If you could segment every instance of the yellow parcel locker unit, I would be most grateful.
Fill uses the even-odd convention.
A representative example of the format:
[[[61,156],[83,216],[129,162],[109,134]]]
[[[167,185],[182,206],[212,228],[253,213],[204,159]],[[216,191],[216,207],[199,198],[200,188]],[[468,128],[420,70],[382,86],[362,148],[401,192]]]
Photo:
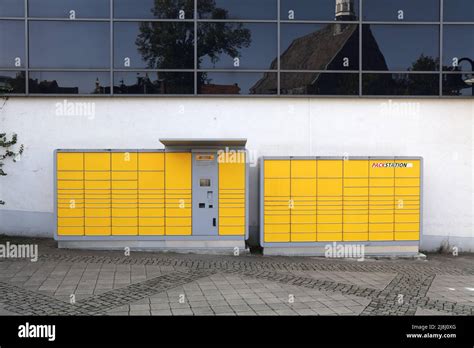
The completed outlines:
[[[55,154],[56,230],[55,237],[60,247],[74,247],[110,249],[128,247],[139,249],[200,250],[212,249],[235,252],[235,247],[245,251],[248,235],[248,171],[245,139],[208,140],[162,139],[165,150],[57,150]]]
[[[364,245],[365,255],[408,254],[418,254],[422,225],[422,175],[423,161],[421,157],[262,157],[260,161],[260,242],[265,254],[293,254],[324,255],[327,248],[338,244],[343,246]]]

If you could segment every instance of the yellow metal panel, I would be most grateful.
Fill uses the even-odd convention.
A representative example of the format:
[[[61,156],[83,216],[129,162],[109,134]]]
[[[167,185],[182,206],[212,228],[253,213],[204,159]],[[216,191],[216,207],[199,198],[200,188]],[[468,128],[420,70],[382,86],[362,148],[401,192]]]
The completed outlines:
[[[343,225],[344,235],[347,233],[351,234],[352,233],[368,233],[368,224],[366,223],[346,223]]]
[[[419,239],[419,232],[395,232],[395,240],[403,240],[418,241]]]
[[[58,227],[57,230],[58,235],[61,236],[80,236],[84,235],[84,227]]]
[[[114,172],[111,172],[113,181],[130,181],[128,180],[137,181],[138,179],[138,172],[134,171],[113,171]]]
[[[344,187],[344,191],[343,191],[345,196],[360,196],[364,197],[368,196],[369,190],[369,188],[367,187],[352,188]]]
[[[402,195],[411,196],[411,195],[419,197],[420,193],[420,188],[418,187],[395,187],[395,195],[400,196],[398,195]]]
[[[153,218],[145,217],[140,217],[138,221],[139,226],[163,226],[165,225],[165,221],[164,217],[151,217]]]
[[[265,234],[270,233],[290,233],[290,224],[265,224],[265,229],[264,227]]]
[[[102,189],[106,190],[110,190],[111,186],[111,185],[110,181],[85,181],[85,189],[88,190]]]
[[[97,153],[84,153],[85,169],[87,171],[91,170],[102,171],[110,171],[110,164],[111,160],[110,153],[97,152]]]
[[[192,230],[191,226],[181,226],[177,227],[175,226],[171,226],[167,225],[165,230],[165,234],[168,235],[190,235],[192,234]]]
[[[369,226],[369,232],[388,232],[392,233],[393,231],[393,223],[370,223]]]
[[[165,156],[163,152],[159,153],[147,152],[140,152],[138,154],[139,170],[142,171],[163,171],[164,169],[164,158]]]
[[[420,160],[397,160],[394,162],[400,165],[404,165],[402,167],[398,167],[398,165],[395,169],[395,176],[398,177],[413,177],[417,178],[420,177],[420,164],[421,166]]]
[[[219,220],[219,225],[222,226],[240,226],[245,225],[245,217],[221,217],[220,215]]]
[[[84,219],[81,217],[58,217],[57,222],[59,227],[74,227],[83,226],[84,224]]]
[[[229,153],[224,153],[221,155],[219,155],[218,170],[219,174],[219,193],[224,189],[238,189],[245,190],[245,169],[246,165],[245,158],[245,153],[239,154],[238,158]]]
[[[192,221],[190,217],[182,217],[178,218],[166,216],[166,220],[165,223],[166,227],[177,226],[192,226]]]
[[[191,153],[170,153],[165,153],[165,187],[167,190],[174,189],[187,189],[191,190],[192,180],[192,162]]]
[[[139,188],[142,189],[164,189],[164,172],[139,172],[138,174],[138,178]]]
[[[112,217],[112,226],[137,226],[138,224],[138,219],[135,217]]]
[[[112,189],[115,190],[119,190],[124,189],[133,190],[138,188],[138,182],[136,181],[112,181]],[[135,194],[137,193],[135,192],[134,192]]]
[[[140,207],[139,210],[139,216],[142,217],[160,217],[164,216],[164,208],[156,208]]]
[[[83,166],[84,160],[83,153],[67,152],[57,152],[57,171],[81,171],[85,168]]]
[[[405,232],[403,231],[410,232],[419,231],[419,223],[396,223],[395,226],[395,231],[400,232]]]
[[[393,213],[391,214],[370,214],[369,217],[369,222],[372,223],[393,223],[394,221],[394,215]]]
[[[290,196],[290,179],[276,179],[270,178],[272,179],[265,179],[264,184],[264,195],[267,196]]]
[[[346,230],[343,235],[343,241],[368,241],[369,235],[368,237],[368,232],[352,233],[346,233]]]
[[[265,242],[289,242],[290,240],[290,233],[265,233],[265,234],[264,238]]]
[[[265,160],[264,165],[264,177],[267,178],[289,178],[290,176],[290,160]]]
[[[151,227],[145,226],[140,226],[139,229],[139,235],[164,235],[165,233],[165,228],[164,226],[160,227],[155,226]]]
[[[387,177],[383,178],[370,178],[369,182],[369,186],[371,187],[372,190],[372,187],[389,187],[393,188],[395,184],[395,179],[392,177]]]
[[[318,242],[333,241],[342,241],[343,239],[342,232],[338,233],[322,233],[318,230],[317,236],[317,240]]]
[[[190,208],[185,209],[175,208],[165,208],[165,215],[168,217],[190,217],[192,216],[192,212]]]
[[[291,193],[292,197],[298,196],[303,197],[315,197],[316,195],[316,179],[306,178],[300,179],[302,178],[292,178],[291,181]]]
[[[110,236],[111,234],[111,227],[107,226],[99,227],[87,227],[86,225],[85,230],[85,235],[88,236]]]
[[[392,232],[369,232],[369,241],[393,241],[394,239],[394,233]]]
[[[245,216],[245,209],[243,208],[221,208],[220,206],[219,211],[219,216]]]
[[[344,172],[344,176],[345,178],[354,177],[361,177],[363,178],[368,177],[369,173],[369,164],[367,160],[353,160],[349,159],[344,161],[343,164]]]
[[[57,174],[57,179],[60,180],[72,180],[81,181],[84,179],[84,175],[82,171],[58,171]]]
[[[97,172],[91,171],[87,171],[83,174],[85,175],[85,180],[99,180],[110,181],[111,179],[111,172],[107,171]]]
[[[102,217],[97,218],[93,217],[87,217],[86,215],[85,222],[85,226],[88,227],[104,227],[111,226],[111,219],[107,217],[108,218]]]
[[[369,193],[370,196],[393,196],[394,194],[394,188],[392,187],[371,187]]]
[[[343,218],[344,223],[368,223],[369,217],[369,215],[367,214],[348,214],[345,210]]]
[[[317,222],[317,230],[318,234],[323,233],[323,234],[330,233],[342,232],[342,223],[340,224],[325,224]],[[318,221],[320,217],[318,215]]]
[[[109,208],[85,208],[85,215],[88,217],[110,217],[111,213],[111,209]]]
[[[301,215],[291,214],[291,222],[294,223],[316,223],[317,220],[316,215],[314,212],[313,214],[309,214]]]
[[[219,229],[219,235],[244,235],[245,233],[245,227],[244,225],[238,226],[221,226],[220,224]]]
[[[67,189],[73,189],[82,190],[84,187],[83,181],[62,180],[58,180],[57,183],[57,188],[58,190]]]
[[[112,164],[112,171],[137,171],[138,167],[138,156],[136,152],[115,152],[111,154]]]
[[[419,214],[395,214],[395,222],[398,223],[418,223],[420,222],[420,218]]]
[[[295,233],[312,233],[316,234],[316,224],[298,224],[292,223],[291,226],[291,235],[293,235]]]
[[[290,222],[290,216],[289,214],[285,215],[272,215],[264,214],[264,223],[267,224],[289,224]]]
[[[392,160],[371,160],[369,166],[370,166],[369,173],[370,177],[394,177],[394,165],[393,167],[394,161]]]
[[[368,178],[352,178],[344,177],[344,187],[366,187],[368,186],[369,180]]]
[[[291,236],[291,242],[316,242],[316,233],[293,233],[292,231]]]
[[[317,174],[318,178],[323,178],[327,177],[332,178],[342,178],[343,174],[343,160],[318,160],[317,163]]]
[[[395,186],[404,186],[409,187],[407,186],[414,187],[419,187],[420,185],[420,178],[397,178],[396,176],[395,181]]]
[[[316,160],[299,160],[295,159],[295,160],[292,159],[290,163],[291,169],[291,177],[294,178],[316,178],[316,164],[317,164]]]
[[[343,184],[342,186],[343,180],[341,179],[318,179],[317,186],[317,191],[318,197],[325,196],[342,196],[343,190]]]
[[[125,208],[121,207],[119,208],[112,208],[112,217],[136,217],[138,214],[138,210],[135,206],[135,208]]]
[[[138,235],[138,227],[128,226],[113,226],[112,229],[112,235]]]
[[[342,214],[338,215],[327,215],[319,214],[317,217],[317,222],[320,223],[342,223],[343,217],[343,215]]]

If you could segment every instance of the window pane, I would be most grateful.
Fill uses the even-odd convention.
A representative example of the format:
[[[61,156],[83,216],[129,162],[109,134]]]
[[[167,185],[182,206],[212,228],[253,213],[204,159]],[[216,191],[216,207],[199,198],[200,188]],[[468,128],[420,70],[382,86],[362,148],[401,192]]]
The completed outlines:
[[[120,23],[115,23],[114,32],[114,64],[115,68],[140,68],[163,69],[194,69],[194,24],[182,22],[122,22]]]
[[[443,95],[450,96],[474,96],[474,74],[443,74]]]
[[[199,18],[206,19],[256,19],[277,20],[277,0],[217,0],[213,1],[209,0],[198,0],[198,12]]]
[[[5,94],[25,94],[25,73],[22,71],[0,71],[0,95]]]
[[[401,95],[414,96],[418,95],[423,96],[434,96],[439,95],[439,74],[363,74],[363,95]]]
[[[198,26],[198,47],[199,67],[205,69],[221,68],[222,69],[264,69],[277,68],[271,63],[277,58],[277,26],[273,23],[200,23]]]
[[[30,48],[30,67],[35,68],[110,68],[110,29],[108,23],[96,22],[70,22],[54,21],[50,22],[40,21],[31,21],[29,24],[30,37],[29,42]]]
[[[308,70],[359,70],[359,34],[358,25],[354,24],[281,24],[281,60],[280,58],[281,69]]]
[[[283,95],[358,95],[359,87],[359,74],[343,73],[281,73],[280,82],[280,93]]]
[[[30,17],[42,17],[72,18],[73,15],[76,18],[110,18],[110,9],[109,0],[83,0],[79,1],[75,0],[29,0],[28,8]]]
[[[170,0],[166,1],[144,0],[114,0],[114,18],[147,19],[192,19],[194,16],[194,0]]]
[[[363,11],[363,20],[378,21],[439,21],[439,0],[364,0]]]
[[[6,21],[0,21],[0,67],[25,67],[25,21],[12,21],[8,20]]]
[[[225,73],[207,72],[198,74],[198,94],[231,95],[254,95],[277,94],[277,73],[239,73],[231,72]]]
[[[444,6],[444,21],[474,21],[474,1],[470,0],[444,0],[443,4]]]
[[[24,1],[16,0],[0,0],[0,17],[24,17]]]
[[[280,15],[282,20],[343,20],[348,21],[357,20],[359,12],[359,0],[281,0],[281,10]]]
[[[474,59],[474,25],[444,25],[443,46],[443,70],[450,70],[474,71],[473,61]]]
[[[118,72],[114,74],[114,94],[194,94],[194,73],[182,72]]]
[[[363,70],[395,70],[434,71],[439,69],[439,27],[435,25],[363,25]]]
[[[30,72],[29,77],[29,93],[36,94],[110,94],[110,74],[106,72]]]

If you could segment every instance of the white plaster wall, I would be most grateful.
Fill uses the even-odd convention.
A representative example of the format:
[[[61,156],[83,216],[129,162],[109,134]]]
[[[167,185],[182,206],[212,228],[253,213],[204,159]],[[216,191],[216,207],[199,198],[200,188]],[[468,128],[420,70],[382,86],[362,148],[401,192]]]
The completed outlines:
[[[424,156],[424,236],[431,236],[474,239],[474,143],[474,100],[402,99],[389,100],[385,99],[227,98],[67,98],[68,102],[94,103],[95,116],[81,115],[66,116],[57,114],[57,104],[65,100],[60,98],[10,98],[0,111],[0,131],[16,132],[26,149],[21,162],[6,165],[5,169],[9,175],[0,179],[0,197],[8,203],[0,209],[0,233],[12,233],[9,229],[24,222],[26,212],[46,213],[52,217],[53,207],[53,150],[57,148],[161,148],[158,138],[228,138],[242,137],[248,139],[248,147],[254,156],[275,155]],[[258,226],[258,170],[254,167],[251,171],[251,205],[250,226]],[[39,234],[52,236],[52,230],[44,225],[29,227],[27,234]]]

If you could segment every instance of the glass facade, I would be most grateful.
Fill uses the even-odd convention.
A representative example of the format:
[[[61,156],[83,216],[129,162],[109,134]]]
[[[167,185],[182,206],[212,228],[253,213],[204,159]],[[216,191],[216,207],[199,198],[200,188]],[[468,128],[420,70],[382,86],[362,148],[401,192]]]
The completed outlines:
[[[119,95],[180,96],[224,95],[261,96],[397,96],[470,97],[474,96],[474,0],[168,0],[0,0],[0,95]]]

